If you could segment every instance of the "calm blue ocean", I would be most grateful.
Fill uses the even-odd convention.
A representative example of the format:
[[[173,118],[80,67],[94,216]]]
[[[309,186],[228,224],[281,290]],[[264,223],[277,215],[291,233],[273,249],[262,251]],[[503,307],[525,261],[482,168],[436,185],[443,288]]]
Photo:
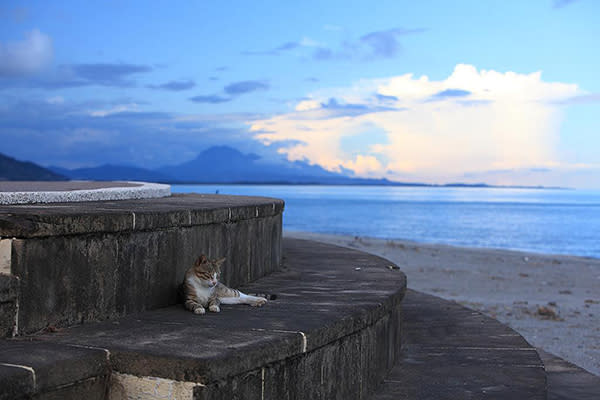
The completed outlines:
[[[270,185],[172,185],[173,193],[213,193],[266,196],[285,199],[284,228],[288,230],[353,235],[475,247],[503,248],[557,254],[568,254],[600,258],[600,191],[485,188],[431,188],[368,186]]]

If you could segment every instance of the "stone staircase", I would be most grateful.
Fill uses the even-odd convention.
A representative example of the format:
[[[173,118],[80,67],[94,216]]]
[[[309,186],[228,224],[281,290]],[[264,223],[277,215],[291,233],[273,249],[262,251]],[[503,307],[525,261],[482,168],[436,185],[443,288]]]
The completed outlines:
[[[155,199],[22,205],[0,205],[0,302],[0,336],[29,334],[51,327],[61,327],[86,322],[112,319],[132,313],[175,304],[177,300],[177,289],[186,270],[201,253],[214,257],[228,257],[222,279],[227,285],[237,286],[259,278],[278,269],[281,262],[281,238],[283,201],[269,198],[205,195],[175,195],[170,197]]]
[[[282,202],[276,199],[227,196],[181,195],[163,199],[0,207],[0,325],[8,338],[0,341],[0,399],[390,399],[499,399],[546,399],[546,374],[540,356],[521,336],[497,321],[453,303],[406,289],[406,276],[390,261],[354,250],[309,241],[281,238]],[[223,305],[221,313],[197,316],[176,303],[176,291],[185,271],[199,253],[228,257],[223,278],[225,283],[251,293],[271,293],[277,297],[261,308]]]

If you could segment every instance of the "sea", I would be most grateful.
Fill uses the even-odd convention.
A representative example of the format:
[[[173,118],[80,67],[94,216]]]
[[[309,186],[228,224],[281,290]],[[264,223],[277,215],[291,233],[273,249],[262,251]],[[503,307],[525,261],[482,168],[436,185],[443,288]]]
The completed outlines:
[[[284,230],[348,235],[473,247],[508,249],[550,254],[575,255],[600,259],[600,191],[560,189],[531,189],[509,188],[363,186],[290,185],[172,185],[172,193],[211,193],[273,197],[285,200]]]

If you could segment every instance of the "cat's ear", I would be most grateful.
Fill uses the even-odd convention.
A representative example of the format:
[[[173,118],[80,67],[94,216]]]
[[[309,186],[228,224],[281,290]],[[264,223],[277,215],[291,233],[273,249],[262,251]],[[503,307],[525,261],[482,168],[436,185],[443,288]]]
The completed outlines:
[[[200,265],[205,264],[208,262],[207,257],[203,254],[199,256],[195,263],[196,266]]]
[[[213,263],[217,264],[215,265],[220,268],[225,261],[226,259],[226,257],[221,257],[223,258],[218,259]]]

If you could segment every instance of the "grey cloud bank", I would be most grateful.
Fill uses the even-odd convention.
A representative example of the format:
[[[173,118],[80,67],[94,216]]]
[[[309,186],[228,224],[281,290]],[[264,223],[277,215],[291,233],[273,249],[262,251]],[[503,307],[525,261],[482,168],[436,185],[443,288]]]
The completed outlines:
[[[256,91],[269,89],[269,84],[263,81],[253,80],[249,80],[245,81],[241,81],[232,83],[224,87],[225,93],[232,95],[239,95]]]
[[[154,85],[147,85],[148,88],[155,89],[159,89],[173,91],[181,91],[190,89],[196,86],[195,82],[191,80],[185,81],[170,81],[162,84]]]

